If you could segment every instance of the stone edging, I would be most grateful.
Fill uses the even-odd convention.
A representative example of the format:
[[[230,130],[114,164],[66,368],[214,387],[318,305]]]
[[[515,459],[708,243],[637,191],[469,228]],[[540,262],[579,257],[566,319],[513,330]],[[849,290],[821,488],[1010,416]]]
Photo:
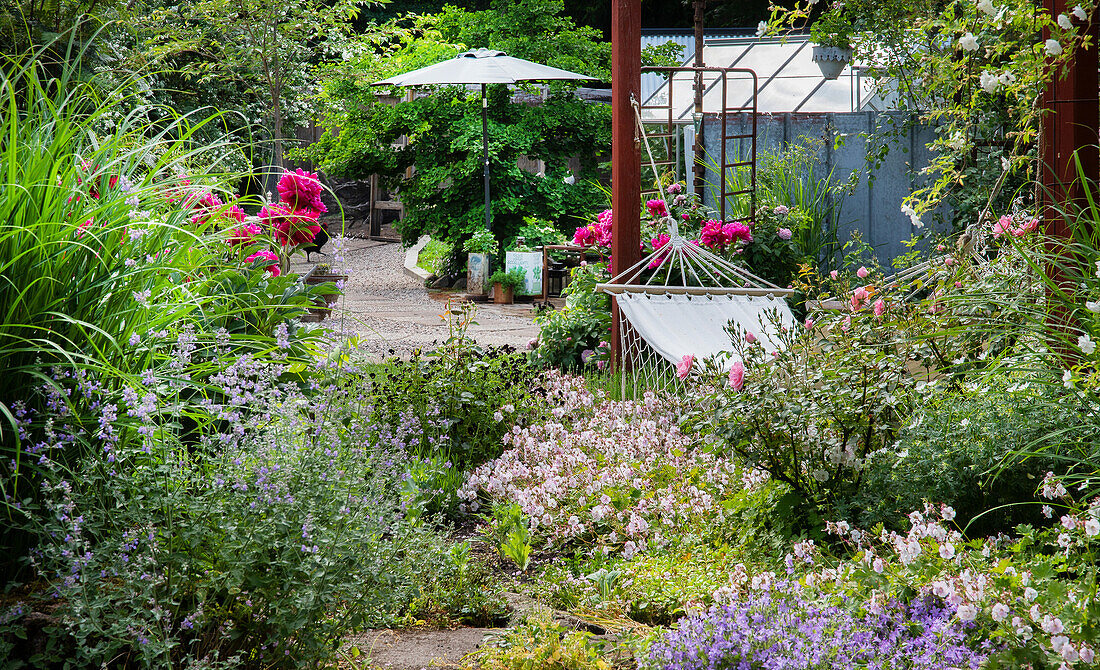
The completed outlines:
[[[404,263],[404,270],[405,274],[423,283],[431,276],[431,273],[421,268],[417,265],[418,257],[420,252],[431,239],[429,235],[422,235],[413,246],[406,251]]]

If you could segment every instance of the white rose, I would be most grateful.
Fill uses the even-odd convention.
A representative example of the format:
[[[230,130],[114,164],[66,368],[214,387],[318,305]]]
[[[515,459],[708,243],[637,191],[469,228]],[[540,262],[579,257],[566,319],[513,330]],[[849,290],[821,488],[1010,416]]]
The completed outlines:
[[[980,0],[977,4],[977,8],[981,11],[989,16],[994,16],[997,11],[991,0]]]
[[[1082,21],[1086,21],[1088,17],[1086,12],[1081,5],[1076,5],[1072,11],[1072,14],[1077,18]]]
[[[971,33],[968,32],[959,39],[959,45],[963,50],[971,52],[976,51],[979,47],[977,38]]]
[[[981,73],[979,83],[981,88],[986,92],[990,94],[995,93],[1001,82],[997,76],[986,71]]]
[[[1085,303],[1086,308],[1090,311],[1100,313],[1100,301],[1089,301]]]
[[[1003,85],[1009,86],[1015,83],[1016,79],[1015,75],[1010,71],[1004,71],[998,78]]]
[[[1057,20],[1058,25],[1065,30],[1070,30],[1073,26],[1072,20],[1065,14],[1063,13],[1058,15]]]
[[[1083,333],[1078,339],[1078,345],[1084,354],[1091,355],[1096,351],[1096,343],[1092,341],[1088,333]]]
[[[766,21],[760,21],[757,27],[756,35],[759,37],[765,35],[767,32],[768,26]]]
[[[1056,39],[1051,38],[1045,41],[1045,50],[1048,55],[1057,56],[1063,52],[1063,48]]]

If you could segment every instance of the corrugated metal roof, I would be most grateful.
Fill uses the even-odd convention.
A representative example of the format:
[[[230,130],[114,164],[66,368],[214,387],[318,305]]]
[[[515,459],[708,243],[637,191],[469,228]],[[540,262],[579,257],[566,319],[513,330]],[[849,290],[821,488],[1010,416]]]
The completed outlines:
[[[704,63],[710,67],[732,67],[753,69],[758,77],[757,111],[768,113],[794,112],[813,113],[846,112],[884,109],[883,101],[876,92],[875,81],[859,75],[859,69],[847,66],[837,80],[826,80],[812,59],[812,45],[806,36],[793,36],[785,39],[745,37],[707,39],[704,44]],[[741,108],[750,104],[751,90],[745,79],[737,80],[732,75],[726,101],[722,99],[720,86],[710,85],[704,97],[704,113],[719,113],[726,108]],[[691,75],[676,77],[671,84],[675,119],[682,123],[691,122],[693,108],[693,80]],[[669,82],[661,81],[647,93],[643,84],[642,97],[649,104],[668,104]],[[661,80],[660,75],[647,75]]]

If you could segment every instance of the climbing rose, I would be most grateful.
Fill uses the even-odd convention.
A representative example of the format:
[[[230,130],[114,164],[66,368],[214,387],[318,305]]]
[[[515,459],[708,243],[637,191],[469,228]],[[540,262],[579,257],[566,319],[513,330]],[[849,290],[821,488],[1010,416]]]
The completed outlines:
[[[728,377],[730,387],[735,391],[739,392],[742,390],[744,381],[744,374],[745,372],[743,363],[740,361],[736,361],[731,366]]]
[[[279,257],[273,252],[265,250],[254,253],[246,258],[245,262],[250,264],[259,259],[266,259],[271,262],[266,265],[266,269],[271,273],[272,277],[280,276],[281,272],[279,265]]]
[[[873,312],[875,316],[882,316],[885,311],[885,305],[884,300],[880,298],[874,302],[873,307]]]
[[[677,377],[680,379],[684,379],[689,375],[694,363],[694,357],[691,353],[683,356],[680,362],[677,366]]]
[[[856,273],[858,277],[862,279],[867,277],[871,273],[863,266],[861,266]]]

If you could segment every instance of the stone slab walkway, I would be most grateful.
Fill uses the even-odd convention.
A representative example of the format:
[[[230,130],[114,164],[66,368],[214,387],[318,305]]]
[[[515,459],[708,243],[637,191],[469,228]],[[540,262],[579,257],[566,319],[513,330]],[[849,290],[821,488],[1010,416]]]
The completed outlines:
[[[331,254],[326,257],[313,256],[313,262],[307,262],[301,253],[291,260],[291,271],[305,275],[316,262],[330,262],[335,268],[347,267],[349,276],[342,299],[325,324],[362,338],[361,349],[376,359],[390,355],[407,356],[415,349],[428,350],[448,339],[448,328],[442,317],[447,297],[460,295],[429,290],[403,272],[404,250],[400,244],[348,238],[341,261],[333,260],[331,243],[324,250]],[[532,304],[498,305],[478,303],[474,319],[477,323],[467,333],[483,346],[508,344],[523,349],[529,340],[537,335],[538,329],[533,322],[534,312]]]

